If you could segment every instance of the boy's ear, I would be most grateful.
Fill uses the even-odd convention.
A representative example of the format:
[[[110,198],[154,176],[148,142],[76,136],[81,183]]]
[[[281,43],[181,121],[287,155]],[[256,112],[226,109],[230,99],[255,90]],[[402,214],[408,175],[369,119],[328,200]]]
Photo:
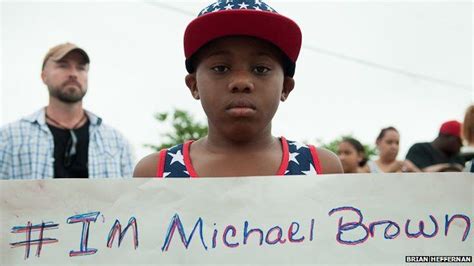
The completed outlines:
[[[199,92],[197,86],[196,76],[195,73],[192,73],[185,76],[185,82],[191,93],[194,99],[198,100],[200,99]]]
[[[290,93],[293,89],[295,85],[295,82],[293,78],[286,76],[285,75],[283,86],[283,88],[281,96],[281,101],[284,102],[288,97]]]

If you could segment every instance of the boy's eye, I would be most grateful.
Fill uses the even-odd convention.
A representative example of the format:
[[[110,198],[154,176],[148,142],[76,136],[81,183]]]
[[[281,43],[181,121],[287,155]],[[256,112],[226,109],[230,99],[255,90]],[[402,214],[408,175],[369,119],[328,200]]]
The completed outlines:
[[[228,67],[221,65],[219,66],[212,67],[212,71],[213,70],[218,73],[224,73],[228,71],[229,69]]]
[[[263,66],[258,66],[254,68],[254,72],[258,74],[264,74],[268,72],[269,71],[271,70],[267,67]]]

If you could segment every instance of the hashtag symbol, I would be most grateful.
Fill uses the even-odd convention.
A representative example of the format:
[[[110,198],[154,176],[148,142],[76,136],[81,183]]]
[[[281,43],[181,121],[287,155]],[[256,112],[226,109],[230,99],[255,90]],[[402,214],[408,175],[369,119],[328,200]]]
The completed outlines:
[[[33,225],[29,220],[26,226],[16,226],[11,229],[11,233],[26,233],[26,239],[27,240],[13,243],[10,243],[11,247],[13,248],[25,246],[25,260],[29,258],[30,250],[32,245],[37,245],[36,253],[36,257],[40,257],[42,246],[45,244],[50,244],[58,242],[58,240],[53,238],[44,238],[43,236],[44,230],[58,229],[59,224],[55,224],[52,222],[42,222],[41,224]],[[31,240],[31,236],[32,232],[39,232],[39,235],[38,239]]]

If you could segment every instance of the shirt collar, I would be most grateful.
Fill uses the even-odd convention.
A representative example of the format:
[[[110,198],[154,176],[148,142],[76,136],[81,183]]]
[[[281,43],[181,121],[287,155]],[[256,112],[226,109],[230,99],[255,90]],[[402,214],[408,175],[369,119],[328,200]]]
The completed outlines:
[[[45,113],[45,108],[41,108],[41,109],[30,115],[22,119],[25,120],[31,123],[37,123],[42,126],[46,126]],[[91,125],[94,126],[100,126],[102,122],[102,119],[93,113],[86,110],[85,111],[86,115],[87,115]]]

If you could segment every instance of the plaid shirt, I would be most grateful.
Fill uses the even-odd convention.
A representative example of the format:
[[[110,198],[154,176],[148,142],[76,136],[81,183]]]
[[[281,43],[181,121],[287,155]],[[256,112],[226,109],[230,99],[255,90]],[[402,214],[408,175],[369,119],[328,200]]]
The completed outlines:
[[[33,114],[13,123],[3,126],[0,130],[0,179],[48,179],[53,178],[54,172],[54,143],[53,136],[46,123],[45,118],[45,109],[43,108]],[[91,113],[86,111],[88,117],[90,122],[89,133],[88,168],[89,178],[128,177],[132,177],[132,170],[133,166],[130,145],[126,140],[119,132],[112,128],[103,124],[102,119]]]

